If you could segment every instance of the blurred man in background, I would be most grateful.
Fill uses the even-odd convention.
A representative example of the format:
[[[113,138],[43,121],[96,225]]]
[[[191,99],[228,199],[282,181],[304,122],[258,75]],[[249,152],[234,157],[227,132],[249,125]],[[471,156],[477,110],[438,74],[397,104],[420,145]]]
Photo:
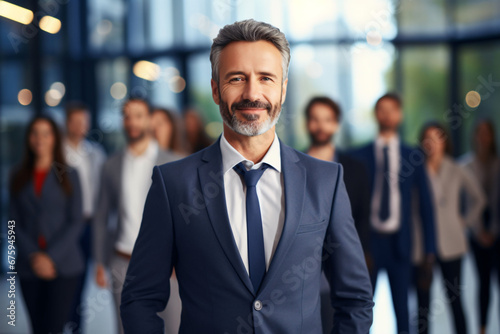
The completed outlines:
[[[397,322],[398,333],[409,333],[408,292],[411,274],[412,234],[411,209],[412,197],[414,190],[418,194],[420,206],[420,217],[422,221],[425,261],[433,264],[435,255],[435,244],[434,213],[432,203],[432,195],[426,173],[423,167],[423,158],[420,152],[409,147],[402,143],[398,134],[398,130],[403,118],[402,103],[398,95],[389,93],[378,99],[375,105],[375,115],[379,128],[379,134],[375,141],[355,151],[355,155],[364,162],[369,172],[371,187],[371,207],[370,222],[371,226],[370,245],[370,252],[373,261],[370,272],[373,287],[375,290],[378,273],[380,269],[385,269],[388,275]]]
[[[94,235],[94,256],[96,263],[96,281],[99,287],[106,287],[108,283],[105,268],[110,268],[112,279],[111,285],[116,305],[119,329],[122,334],[123,329],[119,315],[119,309],[122,288],[134,245],[139,232],[145,202],[148,190],[151,184],[151,175],[154,166],[177,160],[178,156],[168,151],[160,150],[158,143],[152,138],[151,121],[151,109],[147,101],[136,98],[130,98],[123,106],[123,125],[127,141],[126,148],[110,157],[105,163],[102,172],[101,186],[98,206],[93,225]],[[171,327],[167,328],[168,333],[177,333],[180,320],[180,304],[176,281],[172,281],[171,309],[167,308],[161,315],[165,318],[171,316],[168,322]]]
[[[321,160],[338,162],[344,167],[344,180],[346,188],[351,204],[352,213],[357,231],[365,254],[365,259],[369,258],[368,250],[370,204],[370,197],[368,173],[363,163],[351,157],[336,147],[333,142],[333,138],[339,129],[342,115],[339,105],[334,101],[327,97],[315,97],[309,101],[305,109],[305,113],[307,124],[307,130],[311,139],[311,145],[307,152],[311,156]],[[333,322],[333,309],[330,302],[330,289],[326,277],[322,275],[321,297],[322,301],[322,320],[324,333],[331,333]]]
[[[66,105],[66,135],[63,145],[66,163],[77,170],[80,181],[82,193],[82,207],[84,222],[85,226],[80,241],[82,250],[84,257],[84,262],[85,268],[79,283],[77,294],[71,320],[73,321],[72,328],[76,333],[81,326],[81,311],[82,293],[84,288],[88,265],[91,254],[91,222],[94,216],[97,197],[102,166],[106,158],[104,151],[101,146],[94,142],[86,139],[90,126],[90,114],[87,106],[80,102],[71,102]]]

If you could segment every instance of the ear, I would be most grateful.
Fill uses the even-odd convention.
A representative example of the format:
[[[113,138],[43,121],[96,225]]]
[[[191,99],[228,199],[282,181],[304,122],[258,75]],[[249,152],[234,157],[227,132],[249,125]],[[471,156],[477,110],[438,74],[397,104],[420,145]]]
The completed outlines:
[[[283,105],[286,99],[287,88],[288,78],[283,82],[282,88],[282,92],[281,101]]]
[[[340,127],[340,123],[339,122],[335,122],[334,129],[334,133],[337,133]]]
[[[211,83],[212,95],[214,102],[218,105],[220,104],[219,91],[218,83],[211,79]]]

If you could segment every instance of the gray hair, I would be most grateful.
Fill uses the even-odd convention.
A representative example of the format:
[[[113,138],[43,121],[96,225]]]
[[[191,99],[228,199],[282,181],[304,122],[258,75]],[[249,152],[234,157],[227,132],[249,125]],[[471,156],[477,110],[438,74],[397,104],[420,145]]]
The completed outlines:
[[[251,41],[249,42],[264,40],[272,43],[279,51],[282,57],[283,82],[287,78],[290,59],[290,49],[289,44],[283,32],[282,32],[277,28],[267,23],[256,21],[252,19],[248,19],[224,26],[219,32],[216,38],[213,39],[213,43],[211,47],[210,59],[212,70],[212,78],[214,81],[219,82],[219,65],[220,55],[223,48],[232,42],[241,41]]]

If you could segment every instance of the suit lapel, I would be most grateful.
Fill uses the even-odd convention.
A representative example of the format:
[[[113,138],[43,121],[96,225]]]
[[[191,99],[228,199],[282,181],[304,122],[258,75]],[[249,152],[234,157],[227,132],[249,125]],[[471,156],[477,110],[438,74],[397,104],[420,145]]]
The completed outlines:
[[[217,142],[205,150],[202,159],[206,163],[199,167],[198,172],[200,183],[200,187],[203,193],[210,222],[222,249],[240,278],[250,292],[254,295],[253,287],[240,255],[239,251],[235,242],[228,216],[227,211],[222,170],[222,157],[220,149],[220,137]],[[216,184],[219,190],[214,197],[213,187],[208,187],[209,184]]]
[[[296,153],[289,147],[280,142],[282,171],[284,180],[285,204],[285,219],[282,233],[275,253],[272,259],[267,273],[264,278],[260,291],[263,291],[279,270],[279,266],[287,256],[288,250],[293,243],[296,236],[296,232],[302,216],[306,182],[306,177],[305,168],[299,163],[299,159]]]

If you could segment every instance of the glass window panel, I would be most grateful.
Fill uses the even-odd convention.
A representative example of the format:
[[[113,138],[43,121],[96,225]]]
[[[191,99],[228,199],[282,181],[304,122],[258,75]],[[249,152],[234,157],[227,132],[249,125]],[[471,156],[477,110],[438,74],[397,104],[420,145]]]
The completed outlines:
[[[290,31],[287,28],[286,15],[286,8],[287,4],[282,0],[264,0],[248,1],[238,0],[234,1],[228,0],[223,0],[220,4],[228,3],[232,3],[235,13],[235,20],[241,20],[253,18],[258,21],[266,22],[277,27],[286,34],[288,39],[292,38],[289,34]],[[228,10],[231,9],[228,5]]]
[[[495,42],[482,45],[476,45],[464,46],[459,53],[459,67],[460,71],[459,84],[459,98],[462,113],[460,119],[457,123],[460,127],[460,132],[464,138],[471,138],[474,126],[477,121],[482,118],[490,118],[494,123],[497,131],[496,135],[497,147],[500,147],[500,115],[499,111],[500,101],[500,42]],[[476,91],[480,96],[480,104],[475,108],[470,107],[465,100],[466,95],[471,91]],[[470,140],[462,140],[459,152],[463,153],[471,149]],[[474,102],[469,100],[469,104],[475,106]]]
[[[189,97],[191,104],[190,106],[200,112],[204,120],[211,128],[207,133],[215,138],[222,132],[222,120],[220,114],[218,105],[215,104],[212,98],[210,79],[211,81],[211,67],[209,59],[209,53],[202,53],[190,57],[188,60],[189,72],[189,76],[187,79],[189,83]]]
[[[97,0],[88,0],[88,26],[89,30],[88,34],[89,38],[90,49],[95,52],[118,52],[123,50],[124,46],[124,20],[126,12],[126,8],[123,0],[109,0],[105,1]]]
[[[53,117],[58,124],[62,126],[64,122],[64,104],[66,92],[65,84],[63,81],[63,75],[61,66],[61,62],[55,59],[44,59],[42,62],[42,84],[41,97],[43,101],[44,111]]]
[[[368,33],[376,45],[379,38],[389,39],[394,38],[397,32],[396,15],[397,8],[391,0],[366,0],[348,1],[346,0],[341,2],[341,9],[342,13],[337,28],[339,32],[338,36],[348,36],[363,40],[367,39]]]
[[[446,113],[449,108],[449,96],[448,92],[449,82],[449,52],[447,47],[443,45],[437,45],[433,46],[428,46],[408,47],[403,49],[401,53],[403,88],[403,95],[402,93],[404,115],[403,122],[403,137],[406,142],[413,144],[417,144],[420,131],[422,126],[428,121],[433,120],[443,123],[446,123]]]
[[[161,67],[159,77],[156,81],[149,82],[149,98],[152,104],[156,106],[169,108],[178,111],[181,104],[180,100],[182,91],[185,89],[185,80],[179,71],[177,63],[171,58],[162,57],[152,61]],[[182,81],[182,80],[184,80],[184,85]]]
[[[35,36],[38,30],[33,27],[33,25],[25,25],[2,18],[0,21],[0,48],[3,55],[17,55],[21,53],[27,52],[29,43],[31,39]]]
[[[455,12],[456,26],[460,29],[475,27],[480,27],[492,29],[500,29],[500,1],[496,0],[456,0]]]
[[[98,125],[103,134],[103,144],[109,152],[113,152],[122,147],[125,141],[122,132],[122,115],[121,111],[122,105],[129,93],[135,93],[128,89],[129,65],[128,59],[124,58],[119,58],[110,60],[103,60],[98,63],[96,68],[97,86],[98,97],[97,95]]]
[[[345,102],[339,95],[339,81],[334,79],[337,78],[339,73],[339,60],[342,56],[339,52],[338,48],[334,46],[322,46],[300,45],[292,48],[286,104],[283,111],[277,126],[277,132],[288,144],[302,150],[308,146],[308,137],[305,125],[304,109],[309,100],[314,96],[325,95],[337,100],[341,105]]]
[[[183,19],[184,35],[184,42],[189,45],[203,45],[210,46],[213,38],[215,37],[221,27],[230,22],[234,7],[231,0],[206,1],[196,0],[187,0],[183,2],[184,21]]]
[[[348,146],[358,145],[371,140],[376,136],[378,129],[375,121],[373,108],[375,103],[378,98],[387,92],[395,90],[394,83],[394,63],[396,55],[394,48],[392,44],[384,44],[379,47],[373,47],[365,43],[355,43],[350,50],[350,54],[345,54],[343,70],[344,74],[337,79],[342,82],[347,81],[350,85],[350,90],[345,93],[350,95],[350,101],[346,101],[347,107],[344,112],[345,116],[343,126],[347,132],[346,139]]]
[[[146,21],[148,20],[145,15],[146,8],[146,2],[141,0],[130,0],[127,4],[127,29],[128,47],[131,54],[139,54],[145,50],[147,40],[146,29]]]
[[[0,215],[4,221],[7,219],[7,212],[9,175],[13,167],[20,162],[23,154],[24,144],[25,127],[27,123],[31,118],[34,112],[32,104],[22,105],[18,100],[19,91],[31,88],[30,83],[26,81],[29,78],[26,72],[26,68],[20,60],[14,61],[3,61],[0,65],[0,113],[1,117],[0,128],[0,186],[1,192]]]
[[[449,25],[452,25],[447,16],[446,0],[421,0],[417,1],[409,0],[403,0],[395,3],[399,4],[396,9],[399,16],[399,32],[403,34],[414,34],[418,33],[423,34],[430,34],[445,33]]]
[[[147,0],[148,19],[146,22],[148,40],[148,46],[153,49],[157,50],[160,49],[164,49],[172,45],[174,40],[174,23],[173,0]]]
[[[364,42],[360,45],[320,46],[301,45],[293,48],[287,97],[287,103],[277,129],[285,132],[282,136],[292,145],[301,150],[306,149],[309,144],[309,140],[305,126],[304,108],[310,99],[319,95],[326,95],[338,102],[343,112],[342,126],[335,139],[336,143],[342,147],[348,147],[373,138],[376,129],[373,122],[372,110],[373,104],[378,97],[388,89],[387,84],[393,61],[393,51],[391,46],[376,48],[369,47]]]

